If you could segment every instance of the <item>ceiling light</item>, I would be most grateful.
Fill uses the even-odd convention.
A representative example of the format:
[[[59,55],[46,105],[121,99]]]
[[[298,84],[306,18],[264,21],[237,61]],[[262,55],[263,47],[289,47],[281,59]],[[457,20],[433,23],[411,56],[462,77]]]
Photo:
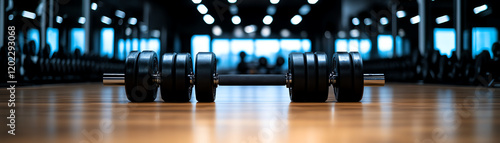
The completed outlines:
[[[266,15],[263,19],[263,23],[266,25],[268,25],[272,23],[273,21],[273,17],[269,15]]]
[[[488,6],[485,4],[474,8],[473,10],[475,14],[481,13],[482,12],[488,9]]]
[[[63,22],[63,18],[60,16],[56,16],[56,22],[58,23],[62,23]]]
[[[120,18],[124,18],[125,16],[125,12],[120,10],[116,10],[115,13],[116,16]]]
[[[420,22],[420,16],[419,15],[412,17],[410,20],[411,24],[416,24]]]
[[[102,16],[101,18],[101,22],[105,24],[110,25],[112,21],[111,18],[110,18],[106,16]]]
[[[307,15],[310,11],[310,6],[306,4],[302,6],[299,10],[299,14],[303,15]]]
[[[201,3],[202,0],[193,0],[191,1],[195,4],[197,4]]]
[[[318,1],[319,0],[307,0],[309,4],[316,4]]]
[[[208,11],[207,7],[203,4],[199,4],[197,7],[197,9],[200,13],[201,14],[206,14]]]
[[[222,30],[220,26],[216,25],[212,28],[212,33],[216,36],[220,36],[222,34]]]
[[[359,19],[357,18],[353,18],[352,21],[353,25],[359,25],[360,23]]]
[[[279,3],[280,0],[270,0],[271,5],[272,4],[276,4]]]
[[[444,16],[441,16],[437,18],[436,17],[436,22],[437,24],[441,24],[449,21],[450,19],[451,18],[447,15],[442,15]]]
[[[203,19],[205,22],[205,23],[209,24],[213,24],[215,20],[211,15],[207,14],[205,15],[204,15]]]
[[[296,16],[292,17],[291,22],[293,25],[297,25],[302,21],[302,17],[299,15],[294,15]]]
[[[36,18],[36,14],[32,12],[27,11],[23,11],[22,14],[22,16],[30,19],[35,19]]]
[[[404,11],[398,11],[397,10],[396,15],[398,18],[402,18],[406,16],[406,12]]]
[[[91,9],[95,11],[96,9],[97,11],[98,5],[96,3],[92,3],[91,5]]]
[[[380,20],[380,23],[383,25],[387,25],[389,22],[387,18],[386,17],[382,17]]]
[[[131,25],[136,25],[137,23],[137,19],[135,17],[131,17],[130,19],[129,17],[128,23]]]
[[[241,22],[241,18],[240,17],[236,15],[237,16],[233,16],[231,19],[232,23],[236,25],[240,24]]]

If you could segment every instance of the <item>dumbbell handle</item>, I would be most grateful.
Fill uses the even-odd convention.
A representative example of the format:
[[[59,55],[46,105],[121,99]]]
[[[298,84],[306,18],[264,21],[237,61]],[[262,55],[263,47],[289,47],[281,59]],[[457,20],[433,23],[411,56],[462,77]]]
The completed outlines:
[[[291,82],[291,79],[287,78],[288,76],[284,74],[280,75],[260,74],[253,75],[245,74],[235,74],[233,75],[220,75],[216,76],[215,82],[219,85],[285,85]],[[124,85],[125,81],[124,74],[116,73],[103,73],[103,85]],[[364,86],[385,86],[385,81],[384,74],[364,74]],[[331,77],[331,83],[336,84],[335,77]]]
[[[218,75],[218,85],[286,85],[286,77],[288,77],[284,74],[275,75],[267,74],[232,74],[230,75]]]

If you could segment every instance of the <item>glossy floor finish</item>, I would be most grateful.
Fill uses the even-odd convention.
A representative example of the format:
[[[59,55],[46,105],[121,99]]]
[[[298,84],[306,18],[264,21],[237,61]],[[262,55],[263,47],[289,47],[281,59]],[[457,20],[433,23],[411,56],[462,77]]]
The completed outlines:
[[[48,85],[41,86],[18,88],[16,92],[16,136],[7,135],[7,103],[6,90],[2,90],[0,113],[2,120],[0,142],[77,142],[81,143],[90,142],[229,142],[367,142],[475,142],[498,142],[500,138],[500,89],[489,88],[436,85],[389,84],[384,87],[365,87],[365,96],[361,103],[338,103],[334,102],[318,103],[291,103],[288,97],[288,89],[283,86],[255,87],[218,87],[217,92],[217,99],[215,103],[197,103],[195,100],[189,103],[164,103],[159,100],[152,103],[128,103],[123,87],[105,87],[98,83],[90,84]]]

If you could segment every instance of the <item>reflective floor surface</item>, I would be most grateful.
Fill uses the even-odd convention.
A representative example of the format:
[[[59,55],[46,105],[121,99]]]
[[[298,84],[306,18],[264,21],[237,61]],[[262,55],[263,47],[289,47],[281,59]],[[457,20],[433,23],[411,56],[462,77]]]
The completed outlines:
[[[358,103],[335,103],[331,97],[327,103],[291,103],[288,97],[288,89],[283,86],[256,86],[244,87],[240,86],[218,87],[217,92],[217,100],[213,103],[198,103],[194,100],[189,103],[163,103],[159,97],[155,103],[128,103],[123,87],[105,87],[98,83],[87,83],[85,84],[49,85],[29,87],[17,87],[16,92],[16,136],[7,135],[9,110],[7,106],[8,95],[6,89],[0,90],[2,103],[0,107],[2,121],[0,137],[1,142],[76,142],[80,143],[93,142],[215,142],[341,142],[413,142],[417,143],[440,142],[497,142],[500,138],[500,89],[491,88],[438,85],[422,85],[393,83],[382,87],[365,87],[363,100]]]

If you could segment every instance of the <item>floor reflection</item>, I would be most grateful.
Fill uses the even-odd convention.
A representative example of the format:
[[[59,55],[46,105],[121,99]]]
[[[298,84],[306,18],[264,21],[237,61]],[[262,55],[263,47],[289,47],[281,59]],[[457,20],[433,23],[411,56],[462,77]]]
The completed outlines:
[[[132,103],[127,100],[123,87],[104,87],[100,84],[78,84],[76,85],[51,85],[18,89],[18,102],[16,110],[18,136],[10,136],[0,135],[2,139],[8,142],[158,142],[166,141],[171,142],[321,142],[334,140],[341,142],[423,142],[427,141],[446,142],[492,142],[499,139],[500,123],[496,120],[500,114],[500,90],[486,88],[422,85],[389,84],[384,87],[365,87],[363,101],[355,103],[344,103],[332,102],[334,97],[330,91],[329,102],[315,103],[298,103],[290,102],[287,88],[279,86],[218,87],[216,103],[197,103],[194,95],[192,101],[187,103],[163,103],[159,97],[154,103]],[[7,130],[5,126],[0,128]]]

